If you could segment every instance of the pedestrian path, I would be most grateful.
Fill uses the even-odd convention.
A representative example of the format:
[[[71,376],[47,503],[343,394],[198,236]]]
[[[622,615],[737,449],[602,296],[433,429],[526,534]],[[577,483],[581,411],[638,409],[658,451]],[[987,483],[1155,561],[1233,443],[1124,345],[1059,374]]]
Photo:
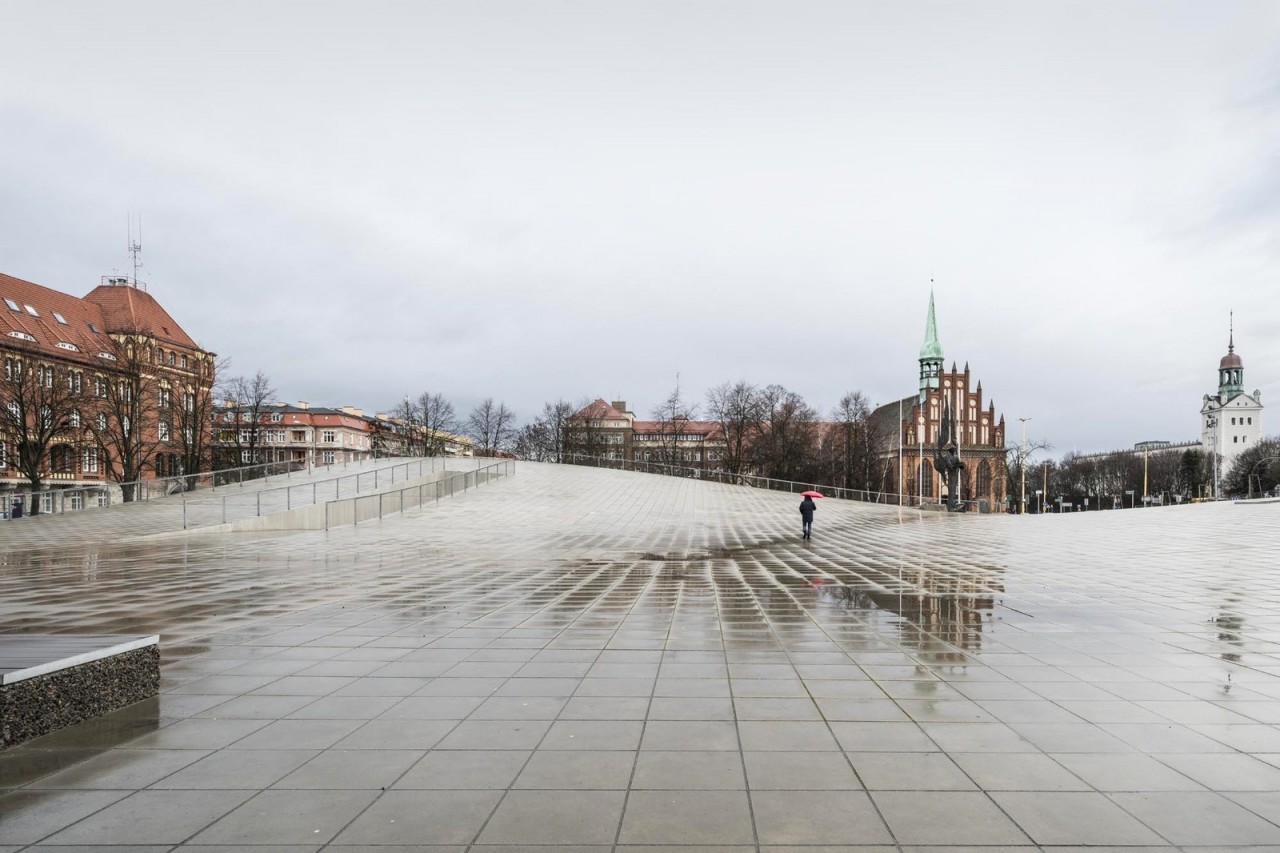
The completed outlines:
[[[801,540],[797,498],[787,494],[637,473],[522,463],[503,483],[359,527],[283,535],[229,535],[19,551],[0,556],[0,630],[159,634],[164,657],[159,698],[0,754],[0,844],[206,850],[264,846],[289,850],[611,851],[954,853],[1108,848],[1209,851],[1280,848],[1280,506],[1224,504],[1054,516],[951,515],[820,500],[811,541]]]

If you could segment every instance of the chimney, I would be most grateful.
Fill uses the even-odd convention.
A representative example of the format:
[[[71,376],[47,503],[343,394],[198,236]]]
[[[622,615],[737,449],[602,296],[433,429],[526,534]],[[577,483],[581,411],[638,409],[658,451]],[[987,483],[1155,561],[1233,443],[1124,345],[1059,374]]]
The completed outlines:
[[[299,401],[297,405],[298,408],[305,411],[309,409],[309,403],[306,401]]]
[[[377,412],[375,415],[375,419],[382,421],[389,421],[390,419],[389,413],[385,412]]]
[[[363,413],[362,409],[351,406],[341,406],[341,411],[346,414],[355,417],[362,417]]]
[[[611,406],[615,409],[624,414],[627,410],[625,401],[616,400],[611,402]]]

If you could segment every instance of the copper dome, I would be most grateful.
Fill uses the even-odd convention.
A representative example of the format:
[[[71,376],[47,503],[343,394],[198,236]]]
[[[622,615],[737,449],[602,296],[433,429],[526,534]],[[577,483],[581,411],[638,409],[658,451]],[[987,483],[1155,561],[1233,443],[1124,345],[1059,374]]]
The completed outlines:
[[[1220,369],[1224,369],[1243,368],[1243,363],[1241,357],[1231,351],[1220,360]]]

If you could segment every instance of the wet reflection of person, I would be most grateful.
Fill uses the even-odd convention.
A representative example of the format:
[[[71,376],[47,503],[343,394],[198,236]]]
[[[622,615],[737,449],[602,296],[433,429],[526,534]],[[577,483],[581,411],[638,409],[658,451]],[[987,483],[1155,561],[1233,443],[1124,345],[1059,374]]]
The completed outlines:
[[[799,505],[799,510],[802,517],[802,530],[804,539],[810,539],[814,513],[816,505],[811,497],[806,496]]]

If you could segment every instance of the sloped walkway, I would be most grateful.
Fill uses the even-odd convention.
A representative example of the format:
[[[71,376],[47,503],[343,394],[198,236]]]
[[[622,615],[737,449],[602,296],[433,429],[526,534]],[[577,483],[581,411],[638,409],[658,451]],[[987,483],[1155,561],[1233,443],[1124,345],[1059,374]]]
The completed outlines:
[[[822,501],[812,542],[801,541],[793,496],[659,476],[523,464],[509,481],[377,523],[324,532],[69,548],[0,558],[0,630],[160,633],[165,657],[160,699],[0,754],[0,843],[172,849],[275,845],[292,850],[655,851],[1016,851],[1094,846],[1199,851],[1280,846],[1280,532],[1275,505],[1212,505],[1049,517],[953,516]]]
[[[430,470],[433,463],[438,470],[476,467],[476,460],[382,459],[316,468],[185,493],[65,513],[45,514],[0,522],[0,554],[6,550],[55,549],[72,544],[101,544],[142,536],[206,527],[310,504],[393,489],[421,464]]]

